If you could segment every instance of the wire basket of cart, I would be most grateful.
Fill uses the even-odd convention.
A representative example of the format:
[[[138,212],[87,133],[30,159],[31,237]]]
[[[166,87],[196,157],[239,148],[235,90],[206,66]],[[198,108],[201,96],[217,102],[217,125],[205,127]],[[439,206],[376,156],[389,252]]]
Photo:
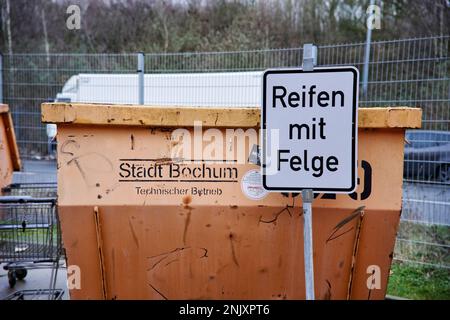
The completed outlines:
[[[13,183],[1,189],[1,194],[4,196],[30,196],[34,198],[56,198],[57,194],[57,183]]]
[[[8,196],[4,197],[0,197],[0,263],[4,264],[3,268],[8,271],[8,280],[11,288],[15,286],[17,279],[21,280],[27,276],[27,269],[32,269],[44,267],[48,269],[49,263],[52,268],[52,278],[53,283],[50,287],[54,286],[62,250],[59,222],[56,210],[56,198],[34,198],[27,196]],[[55,273],[54,280],[53,273]]]

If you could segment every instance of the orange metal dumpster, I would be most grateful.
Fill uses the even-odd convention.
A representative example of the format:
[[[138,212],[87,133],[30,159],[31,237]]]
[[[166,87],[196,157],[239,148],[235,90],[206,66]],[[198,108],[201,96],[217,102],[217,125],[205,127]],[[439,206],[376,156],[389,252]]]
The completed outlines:
[[[301,198],[296,194],[267,193],[261,186],[258,166],[246,160],[258,138],[260,115],[258,108],[186,108],[120,105],[71,104],[50,103],[42,105],[42,121],[58,124],[58,204],[68,264],[79,267],[79,283],[70,291],[72,299],[301,299],[305,298]],[[405,128],[419,128],[421,123],[421,109],[399,108],[360,108],[359,113],[359,175],[357,192],[349,195],[322,194],[314,201],[313,224],[316,297],[320,299],[384,299],[401,209],[404,135]],[[180,150],[180,143],[185,149],[183,154]],[[214,141],[216,149],[210,148]],[[199,131],[199,122],[204,128]]]
[[[8,105],[0,104],[0,195],[2,189],[6,186],[12,183],[13,171],[20,170],[21,166],[19,154],[15,136],[15,134],[11,114],[10,114]]]

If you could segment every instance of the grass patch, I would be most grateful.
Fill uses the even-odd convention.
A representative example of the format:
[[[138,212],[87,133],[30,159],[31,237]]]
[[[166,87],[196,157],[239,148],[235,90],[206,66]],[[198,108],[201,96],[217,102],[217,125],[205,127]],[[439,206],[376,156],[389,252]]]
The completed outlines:
[[[395,248],[394,255],[397,260],[393,262],[391,269],[391,274],[389,280],[387,294],[410,299],[441,299],[450,300],[450,270],[439,266],[450,266],[449,246],[450,242],[450,226],[428,225],[410,222],[401,221],[399,226]],[[433,265],[422,265],[419,263],[431,264]],[[410,263],[406,261],[413,261],[418,263]],[[403,262],[400,260],[407,260]]]
[[[399,226],[395,250],[395,258],[403,260],[408,260],[439,265],[443,265],[450,266],[449,246],[450,242],[450,226],[427,225],[402,221]]]
[[[425,266],[420,266],[404,263],[393,263],[389,280],[387,294],[412,299],[435,300],[439,299],[444,300],[450,300],[450,270],[441,268],[436,268]]]

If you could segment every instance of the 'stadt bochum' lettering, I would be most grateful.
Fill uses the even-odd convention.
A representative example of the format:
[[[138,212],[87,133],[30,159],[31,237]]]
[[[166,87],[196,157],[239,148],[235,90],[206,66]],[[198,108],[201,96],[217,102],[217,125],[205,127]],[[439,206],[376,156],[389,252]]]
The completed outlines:
[[[310,108],[314,107],[323,108],[336,108],[337,111],[345,106],[345,99],[344,92],[340,90],[334,90],[330,92],[317,90],[317,85],[312,85],[308,88],[304,85],[297,91],[289,91],[283,86],[273,86],[272,97],[272,108],[282,109],[293,108]],[[296,171],[304,170],[305,172],[312,171],[312,176],[317,178],[322,176],[325,169],[331,172],[337,171],[339,166],[339,159],[335,156],[329,156],[325,158],[320,155],[310,156],[306,148],[300,155],[292,155],[290,149],[279,149],[277,153],[277,170],[280,171],[283,165],[289,165],[291,170]],[[309,122],[297,123],[290,123],[288,131],[289,133],[288,139],[293,140],[323,140],[327,139],[326,128],[326,120],[322,117],[312,117]]]

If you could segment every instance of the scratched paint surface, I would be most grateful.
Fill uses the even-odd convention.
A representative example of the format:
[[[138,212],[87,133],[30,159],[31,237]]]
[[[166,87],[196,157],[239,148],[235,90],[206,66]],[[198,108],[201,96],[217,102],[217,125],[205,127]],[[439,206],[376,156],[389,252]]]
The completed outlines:
[[[71,297],[75,299],[100,298],[117,299],[304,299],[301,201],[298,195],[273,193],[256,199],[245,194],[242,180],[247,172],[259,168],[252,164],[193,162],[180,163],[180,168],[198,168],[197,173],[177,176],[168,168],[176,164],[169,158],[174,145],[168,130],[133,127],[79,126],[67,124],[58,128],[58,203],[68,263],[79,265],[82,271],[82,290],[71,290]],[[382,299],[385,293],[400,211],[403,156],[403,129],[361,130],[359,134],[359,184],[357,192],[351,195],[319,195],[314,204],[313,222],[316,295],[323,299]],[[366,284],[370,275],[366,272],[369,265],[379,265],[381,272],[381,288],[369,290]],[[132,164],[149,168],[156,164],[162,169],[150,169],[147,176],[127,176]],[[247,143],[245,153],[249,153],[251,146]]]

